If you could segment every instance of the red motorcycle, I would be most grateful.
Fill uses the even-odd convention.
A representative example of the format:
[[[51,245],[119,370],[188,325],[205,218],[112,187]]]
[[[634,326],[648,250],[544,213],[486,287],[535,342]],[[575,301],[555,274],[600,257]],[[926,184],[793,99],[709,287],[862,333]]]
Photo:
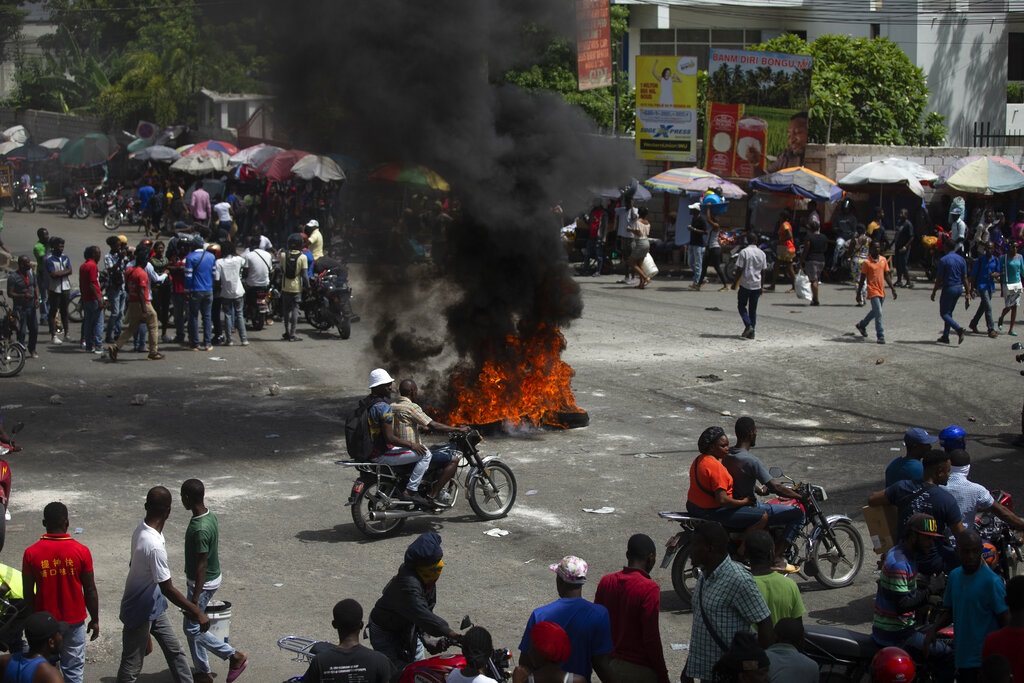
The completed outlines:
[[[0,551],[2,551],[6,535],[6,524],[10,517],[8,510],[12,481],[11,471],[7,461],[3,459],[8,453],[21,451],[21,447],[15,444],[13,435],[18,433],[25,425],[19,421],[11,431],[10,438],[6,441],[0,439],[0,502],[3,508],[3,514],[0,518]]]

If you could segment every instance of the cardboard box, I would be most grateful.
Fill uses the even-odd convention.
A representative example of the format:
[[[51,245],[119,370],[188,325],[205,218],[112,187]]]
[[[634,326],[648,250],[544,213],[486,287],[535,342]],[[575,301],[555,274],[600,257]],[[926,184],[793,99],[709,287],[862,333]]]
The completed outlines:
[[[889,504],[879,506],[865,506],[862,511],[868,529],[872,547],[875,553],[880,555],[886,552],[895,545],[898,515],[897,507]]]

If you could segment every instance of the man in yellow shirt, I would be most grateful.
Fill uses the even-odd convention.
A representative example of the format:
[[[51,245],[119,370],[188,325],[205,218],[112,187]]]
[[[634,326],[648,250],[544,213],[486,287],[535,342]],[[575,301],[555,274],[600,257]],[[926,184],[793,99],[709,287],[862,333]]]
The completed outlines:
[[[314,261],[318,260],[324,256],[324,241],[319,229],[319,222],[315,219],[311,219],[304,225],[307,229],[306,233],[308,238],[308,247],[313,256]]]
[[[287,341],[294,341],[298,339],[295,334],[298,317],[299,304],[302,293],[308,286],[308,265],[306,257],[302,252],[303,239],[300,233],[294,233],[288,237],[287,250],[283,264],[282,291],[282,316],[284,320],[285,330],[282,338]]]

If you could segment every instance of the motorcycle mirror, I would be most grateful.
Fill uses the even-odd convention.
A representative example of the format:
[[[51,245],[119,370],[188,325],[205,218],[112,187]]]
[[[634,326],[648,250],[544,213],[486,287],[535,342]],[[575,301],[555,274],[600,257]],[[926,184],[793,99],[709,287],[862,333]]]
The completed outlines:
[[[774,478],[778,478],[783,476],[783,471],[780,467],[774,466],[769,468],[769,474]]]
[[[16,434],[21,431],[24,427],[24,423],[23,422],[19,422],[11,429],[11,435]]]
[[[462,620],[460,624],[460,630],[465,630],[473,626],[472,622],[469,615],[465,615]]]

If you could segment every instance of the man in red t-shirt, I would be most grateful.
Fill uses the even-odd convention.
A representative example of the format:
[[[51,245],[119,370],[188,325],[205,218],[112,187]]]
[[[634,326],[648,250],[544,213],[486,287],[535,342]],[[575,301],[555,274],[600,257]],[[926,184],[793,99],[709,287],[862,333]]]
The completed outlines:
[[[98,594],[94,578],[92,557],[88,548],[68,536],[69,521],[68,510],[62,502],[51,502],[44,508],[43,522],[46,532],[39,541],[24,550],[22,570],[24,596],[30,612],[48,611],[58,621],[68,622],[69,626],[63,637],[60,650],[60,667],[66,683],[82,683],[84,670],[86,634],[92,632],[91,641],[99,637],[99,621]]]
[[[1005,600],[1010,613],[1010,621],[1008,626],[988,634],[984,640],[982,656],[983,661],[992,655],[1002,655],[1010,661],[1014,680],[1019,681],[1024,681],[1024,626],[1024,576],[1016,576],[1007,583]]]
[[[89,246],[85,251],[84,255],[85,259],[79,270],[79,284],[83,314],[82,332],[81,336],[83,349],[96,354],[101,354],[102,350],[104,319],[103,310],[105,306],[98,278],[98,262],[102,255],[98,246]]]
[[[108,347],[110,361],[116,361],[121,347],[133,338],[143,321],[147,328],[149,360],[162,360],[165,356],[158,351],[158,331],[159,321],[151,300],[150,275],[147,271],[153,269],[148,266],[149,258],[149,249],[140,247],[136,252],[134,265],[125,271],[125,282],[127,293],[126,324],[116,342]]]

